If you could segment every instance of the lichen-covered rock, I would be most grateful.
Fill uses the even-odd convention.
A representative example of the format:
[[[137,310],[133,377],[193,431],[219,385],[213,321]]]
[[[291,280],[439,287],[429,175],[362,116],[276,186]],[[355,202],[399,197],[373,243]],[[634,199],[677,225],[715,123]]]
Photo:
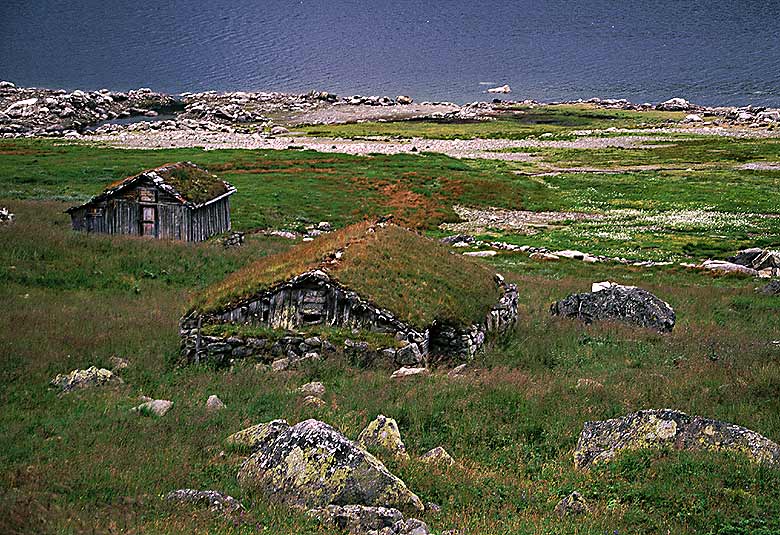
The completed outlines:
[[[623,286],[611,283],[601,283],[593,286],[598,290],[588,293],[573,294],[562,300],[552,304],[550,310],[552,315],[579,319],[587,323],[602,320],[616,320],[655,330],[662,333],[671,332],[675,324],[675,313],[670,305],[647,291],[635,287]]]
[[[780,296],[780,279],[771,280],[767,285],[760,289],[760,292],[765,295],[774,296]]]
[[[249,448],[253,448],[264,441],[273,441],[282,432],[290,427],[286,420],[278,419],[265,423],[258,424],[240,431],[229,436],[226,440],[227,444],[233,446],[240,446]]]
[[[454,466],[455,462],[449,453],[442,447],[439,446],[432,449],[421,456],[420,460],[428,464],[446,467]]]
[[[94,366],[85,369],[80,369],[74,370],[67,374],[59,374],[50,382],[51,386],[59,388],[64,392],[84,388],[114,384],[120,384],[123,382],[119,376],[104,368],[98,368]]]
[[[311,382],[301,386],[298,390],[302,395],[307,396],[312,396],[321,398],[325,393],[326,389],[322,382]]]
[[[357,444],[366,449],[370,449],[385,452],[394,458],[400,460],[409,460],[409,455],[401,438],[397,422],[393,419],[380,414],[372,421],[367,426],[359,435],[357,440]]]
[[[166,495],[165,500],[170,502],[203,506],[207,506],[211,511],[220,513],[229,514],[240,513],[244,511],[244,508],[240,502],[231,496],[223,494],[219,492],[211,490],[202,491],[193,489],[179,489]]]
[[[326,406],[326,403],[320,398],[316,396],[310,395],[304,398],[302,402],[303,406],[315,408],[322,408]]]
[[[138,412],[142,414],[153,414],[160,417],[164,416],[173,406],[173,402],[169,400],[164,400],[159,399],[155,400],[147,401],[131,409],[135,412]]]
[[[574,452],[574,463],[579,468],[587,468],[593,464],[608,461],[624,450],[669,447],[682,450],[730,451],[744,453],[753,461],[780,467],[780,446],[762,435],[741,426],[712,419],[688,415],[682,412],[667,409],[657,410],[644,410],[619,418],[585,423]]]
[[[300,507],[315,508],[330,505],[359,505],[391,507],[403,510],[424,508],[420,499],[413,493],[375,457],[345,437],[334,428],[322,422],[310,419],[283,430],[275,438],[261,441],[254,452],[242,465],[238,474],[239,484],[244,488],[258,490],[272,500]]]
[[[579,492],[575,491],[570,494],[559,501],[554,510],[554,511],[559,518],[562,518],[566,516],[571,516],[585,514],[589,512],[589,508],[586,501]]]
[[[357,534],[362,534],[372,530],[378,531],[384,528],[392,528],[396,523],[404,518],[400,511],[393,508],[364,506],[360,505],[328,505],[330,506],[309,510],[307,513],[321,521],[332,525],[342,530]]]

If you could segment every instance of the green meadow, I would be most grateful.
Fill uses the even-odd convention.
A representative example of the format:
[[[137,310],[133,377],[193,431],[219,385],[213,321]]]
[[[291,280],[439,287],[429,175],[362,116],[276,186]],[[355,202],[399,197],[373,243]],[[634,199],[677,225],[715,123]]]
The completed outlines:
[[[261,229],[301,230],[324,219],[338,227],[392,213],[398,222],[438,238],[441,223],[458,221],[454,205],[486,209],[587,212],[600,218],[547,225],[529,236],[487,227],[482,236],[514,243],[641,259],[688,261],[727,256],[747,246],[780,247],[780,171],[742,168],[745,163],[780,161],[779,139],[738,139],[684,135],[650,149],[533,149],[534,163],[454,159],[436,154],[363,157],[302,151],[123,150],[59,140],[0,140],[0,202],[17,216],[0,231],[0,533],[264,533],[333,534],[304,515],[240,490],[235,479],[243,454],[225,447],[226,436],[254,424],[282,417],[291,423],[314,417],[333,425],[353,439],[378,413],[396,418],[412,461],[386,463],[421,499],[439,504],[442,510],[421,515],[436,534],[453,528],[470,535],[545,533],[766,535],[780,532],[780,473],[735,454],[665,450],[631,452],[587,472],[574,469],[572,453],[583,424],[648,408],[670,408],[736,423],[780,442],[780,299],[755,292],[765,281],[737,276],[715,276],[675,265],[641,268],[609,263],[537,262],[520,253],[502,253],[481,261],[520,287],[521,313],[516,328],[477,357],[462,378],[448,378],[445,367],[426,377],[397,382],[386,368],[358,369],[336,358],[282,374],[257,369],[250,363],[220,370],[206,366],[177,367],[179,318],[202,292],[237,270],[275,253],[294,258],[296,242],[251,231]],[[90,197],[115,180],[162,163],[189,159],[228,180],[239,190],[232,198],[234,228],[248,233],[243,247],[225,250],[216,239],[199,245],[73,233],[65,209]],[[662,335],[613,323],[588,325],[549,316],[549,304],[602,279],[640,286],[672,304],[679,320],[672,334]],[[552,110],[547,118],[539,111],[525,124],[383,123],[311,128],[321,134],[457,137],[539,135],[542,129],[565,136],[573,128],[629,127],[668,121],[668,117]],[[130,360],[123,385],[59,394],[47,385],[56,374],[93,365],[107,367],[114,354]],[[170,506],[160,496],[182,487],[220,490],[241,499],[249,513],[237,524],[204,510]],[[592,506],[589,515],[561,520],[552,512],[557,502],[576,489]],[[174,408],[161,419],[130,413],[141,395],[173,400]],[[325,408],[305,407],[296,388],[315,379],[326,384]],[[415,459],[440,444],[458,461],[452,468],[433,469]],[[611,174],[564,171],[542,176],[551,166],[612,168]],[[205,400],[216,393],[228,408],[206,413]]]

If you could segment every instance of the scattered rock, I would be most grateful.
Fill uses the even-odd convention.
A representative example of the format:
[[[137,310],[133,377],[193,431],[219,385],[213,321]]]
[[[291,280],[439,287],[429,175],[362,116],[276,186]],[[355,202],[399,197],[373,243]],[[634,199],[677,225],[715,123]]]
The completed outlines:
[[[413,103],[413,101],[412,97],[407,96],[403,95],[400,95],[395,98],[397,104],[402,105],[409,105]]]
[[[671,306],[647,291],[635,287],[623,286],[612,283],[599,283],[598,290],[590,293],[573,294],[562,300],[552,304],[550,310],[552,315],[570,318],[577,318],[588,324],[594,321],[609,320],[617,320],[665,333],[671,332],[675,324],[675,313]]]
[[[145,402],[133,408],[133,411],[143,414],[150,413],[160,417],[164,416],[173,406],[173,402],[168,400],[162,400],[158,399]]]
[[[166,501],[184,504],[190,504],[200,506],[206,506],[213,512],[224,514],[232,514],[244,512],[244,508],[240,502],[231,496],[223,494],[219,492],[211,490],[202,491],[193,489],[179,489],[168,494],[165,498]]]
[[[362,448],[382,451],[387,453],[396,459],[405,461],[409,459],[409,455],[401,438],[397,422],[393,419],[380,414],[374,420],[370,422],[357,438],[357,444]]]
[[[428,464],[430,464],[449,467],[454,465],[455,461],[447,451],[442,446],[437,446],[421,456],[420,460]]]
[[[221,242],[224,248],[229,248],[238,247],[243,245],[245,236],[243,232],[231,232],[230,234],[221,240]]]
[[[278,419],[265,423],[261,423],[245,429],[231,435],[226,440],[226,444],[234,446],[241,446],[249,448],[253,448],[264,441],[273,441],[281,433],[290,427],[286,420]]]
[[[226,408],[225,404],[221,400],[218,396],[214,395],[210,395],[206,402],[206,409],[210,411],[214,411],[219,410]]]
[[[0,224],[6,223],[10,223],[14,221],[15,215],[9,211],[5,206],[0,209]]]
[[[693,107],[690,102],[680,97],[670,99],[656,106],[656,109],[663,111],[686,111],[692,109]]]
[[[561,258],[556,255],[551,253],[539,252],[535,252],[529,255],[529,259],[540,261],[556,261]]]
[[[684,123],[700,123],[704,121],[704,120],[700,115],[696,114],[688,114],[683,120]]]
[[[728,258],[729,261],[739,265],[748,267],[758,271],[769,268],[772,269],[780,269],[780,251],[776,251],[757,248],[752,248],[739,251],[734,257]]]
[[[311,395],[304,397],[302,403],[304,406],[316,408],[321,408],[326,406],[326,403],[321,398]]]
[[[465,372],[467,368],[467,364],[465,363],[457,366],[448,372],[448,377],[458,377],[462,376]]]
[[[430,531],[425,523],[416,519],[409,519],[405,520],[401,512],[393,508],[360,506],[362,505],[330,505],[326,507],[308,510],[308,514],[327,524],[354,535],[374,534],[381,535],[429,535]]]
[[[494,256],[498,253],[497,252],[493,250],[487,250],[483,251],[476,251],[466,252],[462,253],[466,256],[477,257],[490,257]]]
[[[586,388],[595,390],[604,388],[603,384],[593,379],[587,378],[579,378],[576,384],[576,388],[579,389]]]
[[[780,467],[780,446],[762,435],[741,426],[698,416],[692,417],[682,412],[667,409],[657,410],[644,410],[619,418],[585,423],[574,452],[574,463],[577,468],[587,468],[594,464],[612,460],[620,451],[637,449],[670,447],[680,450],[732,451],[744,453],[753,461]]]
[[[429,512],[437,513],[441,511],[442,509],[440,505],[434,502],[425,502],[425,510]]]
[[[700,268],[711,271],[715,271],[725,273],[740,273],[755,277],[759,277],[759,272],[753,268],[727,261],[717,260],[706,260],[699,266]]]
[[[259,441],[254,452],[243,464],[238,474],[239,484],[244,488],[258,490],[274,501],[307,508],[324,507],[328,505],[358,505],[392,507],[403,510],[407,509],[424,510],[420,499],[413,493],[376,458],[345,437],[334,428],[320,421],[310,419],[283,430],[274,437]]]
[[[307,396],[312,396],[322,398],[326,391],[324,384],[321,382],[311,382],[301,386],[298,390],[302,395]]]
[[[509,85],[505,84],[505,85],[488,89],[487,91],[488,93],[507,94],[511,92],[511,89]]]
[[[771,280],[767,285],[760,289],[760,292],[765,295],[776,296],[780,296],[780,279]]]
[[[579,492],[575,491],[559,501],[554,510],[554,511],[559,518],[562,518],[566,516],[572,516],[586,514],[589,512],[589,508],[585,500]]]
[[[60,388],[63,392],[67,392],[78,389],[114,384],[119,384],[123,383],[120,377],[105,368],[98,368],[94,366],[85,369],[76,369],[67,374],[58,374],[50,383],[51,386]]]
[[[287,370],[290,366],[290,362],[291,362],[289,358],[279,358],[281,359],[274,360],[271,365],[271,370],[275,372]]]
[[[112,371],[115,371],[128,368],[129,366],[129,361],[126,359],[117,356],[113,356],[109,358],[109,364],[111,365]]]
[[[428,369],[423,367],[417,367],[413,368],[401,367],[393,372],[391,375],[391,378],[402,378],[415,376],[422,375],[427,375],[430,373]]]
[[[281,135],[289,133],[289,131],[287,128],[280,126],[273,126],[270,131],[271,135]]]

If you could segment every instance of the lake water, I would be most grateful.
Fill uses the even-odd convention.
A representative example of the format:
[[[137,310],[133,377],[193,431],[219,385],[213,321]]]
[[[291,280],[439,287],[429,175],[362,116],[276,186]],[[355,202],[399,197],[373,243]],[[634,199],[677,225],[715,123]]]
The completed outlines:
[[[597,0],[576,2],[558,0],[502,1],[338,0],[320,1],[228,0],[203,1],[3,0],[0,4],[0,77],[25,86],[124,90],[143,86],[166,92],[214,90],[272,90],[302,92],[314,89],[350,94],[411,95],[419,100],[449,100],[461,103],[489,98],[483,91],[493,85],[510,84],[513,99],[551,100],[602,97],[655,102],[678,96],[706,105],[780,105],[780,0],[674,1]]]

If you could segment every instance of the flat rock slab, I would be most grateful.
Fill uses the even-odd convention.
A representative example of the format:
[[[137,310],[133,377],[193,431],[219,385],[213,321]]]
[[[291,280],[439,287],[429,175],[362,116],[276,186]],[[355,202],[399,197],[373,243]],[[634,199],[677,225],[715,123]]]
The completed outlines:
[[[211,511],[216,512],[230,514],[243,512],[244,508],[240,502],[231,496],[213,490],[179,489],[168,494],[164,499],[170,502],[208,507]]]
[[[744,453],[753,461],[780,468],[780,446],[762,435],[741,426],[712,419],[688,415],[682,412],[667,409],[657,410],[644,410],[619,418],[585,423],[574,452],[574,463],[577,468],[588,468],[594,464],[610,461],[623,450],[654,449],[669,447],[680,450],[699,451],[727,451]]]
[[[573,294],[562,300],[552,304],[550,310],[552,315],[579,319],[588,324],[595,321],[610,320],[616,320],[665,333],[671,332],[675,324],[675,313],[671,306],[649,292],[635,287],[623,286],[611,283],[599,283],[600,290],[588,293]]]
[[[332,427],[322,422],[310,419],[285,429],[272,439],[261,441],[253,453],[242,465],[238,474],[239,484],[246,489],[258,490],[272,500],[308,509],[336,505],[359,505],[389,507],[405,510],[423,510],[424,506],[420,499],[413,493],[375,457],[358,446]]]

